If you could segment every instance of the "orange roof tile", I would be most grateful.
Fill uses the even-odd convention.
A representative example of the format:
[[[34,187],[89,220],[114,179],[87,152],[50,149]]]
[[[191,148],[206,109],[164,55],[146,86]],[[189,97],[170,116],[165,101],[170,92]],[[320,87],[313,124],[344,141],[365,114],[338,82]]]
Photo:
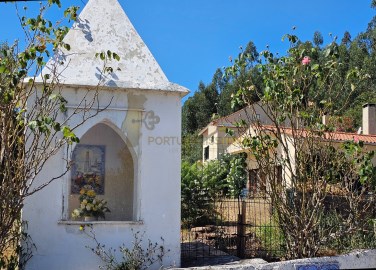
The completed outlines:
[[[325,135],[326,138],[336,141],[351,141],[355,140],[362,141],[367,144],[375,144],[376,146],[376,135],[369,135],[361,134],[346,132],[339,132],[336,131],[332,132],[326,132]],[[283,133],[289,134],[291,135],[293,130],[289,127],[281,127]],[[262,127],[267,130],[271,130],[275,129],[275,126],[267,125],[263,125]],[[299,129],[301,130],[296,130],[299,132],[304,136],[304,130]]]

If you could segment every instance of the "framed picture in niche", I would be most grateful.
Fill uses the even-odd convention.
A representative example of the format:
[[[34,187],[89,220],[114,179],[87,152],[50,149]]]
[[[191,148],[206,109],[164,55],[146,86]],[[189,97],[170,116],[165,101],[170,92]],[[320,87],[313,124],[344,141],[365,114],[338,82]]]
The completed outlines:
[[[98,195],[104,195],[105,171],[105,145],[93,145],[77,144],[72,154],[71,182],[71,194],[79,194],[81,188],[89,184]]]

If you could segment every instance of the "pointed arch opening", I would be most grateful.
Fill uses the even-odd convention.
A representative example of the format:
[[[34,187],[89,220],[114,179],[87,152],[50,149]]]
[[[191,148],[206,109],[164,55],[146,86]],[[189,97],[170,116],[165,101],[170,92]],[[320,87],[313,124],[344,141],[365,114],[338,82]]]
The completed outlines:
[[[105,221],[130,221],[134,220],[135,179],[135,164],[132,152],[123,138],[107,123],[103,122],[95,125],[88,130],[80,139],[80,143],[76,145],[72,153],[72,165],[69,182],[69,192],[68,209],[69,215],[75,209],[80,207],[80,202],[79,198],[81,189],[86,185],[90,185],[96,193],[96,198],[106,200],[110,212],[105,213]]]

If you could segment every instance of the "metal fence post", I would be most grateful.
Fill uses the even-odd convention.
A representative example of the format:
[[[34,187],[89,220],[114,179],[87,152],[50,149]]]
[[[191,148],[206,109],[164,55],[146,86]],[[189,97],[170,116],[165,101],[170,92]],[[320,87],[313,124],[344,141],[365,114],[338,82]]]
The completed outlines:
[[[243,199],[241,202],[241,212],[238,216],[237,236],[237,256],[240,258],[245,258],[245,243],[246,237],[245,239],[246,229],[246,203]]]

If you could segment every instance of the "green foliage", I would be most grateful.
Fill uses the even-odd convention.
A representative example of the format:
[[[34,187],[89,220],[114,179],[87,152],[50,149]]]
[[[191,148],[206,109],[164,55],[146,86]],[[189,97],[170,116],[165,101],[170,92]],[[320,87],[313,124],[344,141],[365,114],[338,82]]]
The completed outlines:
[[[0,255],[8,250],[17,249],[20,243],[21,223],[20,225],[21,213],[26,197],[31,196],[62,176],[69,171],[69,160],[62,160],[65,166],[63,170],[42,181],[34,182],[50,158],[65,146],[69,147],[74,143],[78,143],[79,139],[75,134],[75,129],[88,119],[96,116],[103,109],[94,108],[98,103],[97,87],[89,90],[92,94],[85,94],[83,100],[78,100],[77,107],[68,112],[67,101],[63,96],[62,89],[55,64],[60,66],[61,62],[51,63],[50,69],[44,69],[43,75],[41,72],[51,54],[51,49],[55,52],[61,50],[66,52],[70,50],[70,45],[62,41],[68,31],[68,27],[58,26],[64,21],[54,22],[50,21],[47,16],[49,8],[54,5],[61,7],[60,0],[50,0],[40,4],[39,13],[34,17],[23,16],[19,18],[25,36],[18,38],[27,42],[22,49],[17,42],[12,45],[0,44],[0,169]],[[22,258],[16,257],[22,255],[20,251],[14,258],[1,257],[0,268],[14,267],[14,260],[21,262]],[[78,7],[72,6],[65,11],[64,15],[68,21],[76,21]],[[107,50],[105,60],[119,60],[119,55]],[[80,115],[78,122],[72,126],[72,118]],[[111,72],[111,67],[104,67],[104,72]]]
[[[76,21],[77,17],[77,13],[79,9],[79,7],[77,6],[72,6],[68,8],[64,11],[64,16],[68,18],[70,19],[68,20]]]
[[[100,243],[96,237],[95,233],[92,226],[90,226],[88,231],[83,225],[79,229],[95,242],[96,246],[92,247],[87,246],[94,254],[100,258],[105,265],[103,266],[99,266],[99,269],[114,270],[145,270],[150,268],[151,266],[159,263],[161,265],[165,253],[171,250],[165,250],[163,237],[160,239],[161,243],[153,242],[148,238],[146,245],[143,242],[144,233],[137,232],[133,233],[133,238],[132,245],[130,248],[125,244],[119,247],[119,252],[112,248],[107,249],[105,245]],[[117,252],[120,253],[121,258],[119,261]]]
[[[277,222],[271,222],[262,225],[256,228],[255,227],[256,236],[261,242],[261,248],[259,249],[263,250],[268,251],[267,257],[278,258],[283,258],[285,254],[284,253],[284,239],[283,234]]]
[[[348,228],[348,224],[346,224],[346,218],[342,215],[333,209],[332,209],[324,214],[320,222],[320,226],[324,228],[328,228],[329,233],[325,235],[322,235],[322,237],[325,241],[325,246],[321,249],[326,250],[334,250],[336,254],[349,252],[355,249],[374,249],[376,246],[375,221],[376,220],[368,217],[358,220],[357,226],[356,230]],[[343,234],[343,227],[350,230]],[[352,233],[351,230],[355,230]]]
[[[29,258],[31,254],[22,230],[21,213],[25,198],[41,189],[48,184],[49,178],[42,185],[33,185],[33,181],[49,158],[63,145],[67,143],[78,142],[78,138],[73,134],[73,128],[69,128],[58,116],[66,112],[66,101],[55,87],[57,83],[52,74],[47,73],[41,76],[41,89],[37,92],[35,88],[35,79],[45,65],[45,59],[50,56],[49,48],[64,48],[69,51],[69,45],[62,42],[67,31],[67,27],[58,27],[44,16],[51,5],[60,5],[59,1],[52,0],[40,6],[39,14],[32,18],[20,17],[20,24],[24,31],[27,43],[23,49],[17,45],[0,44],[0,117],[2,124],[0,124],[0,184],[0,240],[1,268],[11,269],[15,267],[22,269],[24,257]],[[72,8],[68,13],[72,15],[78,8]],[[3,256],[7,251],[13,254],[9,257]],[[22,240],[24,246],[20,246]],[[28,250],[22,250],[25,246]]]
[[[231,99],[239,91],[239,80],[235,80],[230,76],[224,76],[222,69],[217,69],[210,84],[206,85],[202,82],[199,83],[198,89],[193,96],[187,99],[183,106],[182,113],[182,125],[183,135],[188,133],[192,134],[206,126],[212,119],[213,115],[221,116],[225,116],[244,107],[242,104],[232,104]],[[254,44],[251,40],[245,49],[241,54],[247,62],[242,68],[242,81],[252,80],[257,87],[260,87],[261,79],[255,66],[258,60],[259,54]],[[252,96],[256,101],[257,97]]]
[[[192,164],[202,159],[202,148],[203,138],[196,133],[191,134],[189,133],[185,133],[187,134],[183,134],[181,148],[182,146],[182,160],[183,160],[187,161]]]
[[[189,196],[189,190],[207,190],[209,196],[216,196],[220,195],[225,196],[233,196],[238,197],[243,187],[244,188],[247,175],[245,162],[246,158],[244,154],[234,155],[223,154],[219,160],[214,160],[206,162],[203,164],[199,162],[192,164],[186,161],[182,161],[182,192],[187,190]]]
[[[361,214],[360,198],[366,193],[375,176],[375,170],[372,164],[373,153],[364,153],[361,142],[347,142],[342,150],[338,150],[336,138],[330,133],[340,127],[332,123],[323,126],[321,119],[324,114],[335,115],[344,112],[352,96],[362,84],[369,81],[370,77],[365,68],[357,67],[343,67],[346,45],[338,45],[335,40],[324,48],[320,48],[320,36],[316,34],[316,47],[310,42],[304,42],[291,33],[282,38],[289,42],[289,48],[286,55],[278,56],[267,50],[260,53],[259,63],[256,67],[262,80],[262,87],[257,87],[252,80],[244,80],[244,74],[249,62],[248,56],[240,53],[234,64],[226,69],[226,74],[236,79],[241,87],[233,97],[233,104],[245,105],[255,108],[255,95],[259,105],[273,127],[265,126],[263,122],[256,122],[251,126],[252,132],[247,131],[247,127],[239,132],[243,134],[242,145],[254,157],[255,165],[265,176],[266,192],[272,203],[286,244],[286,257],[295,258],[315,256],[323,242],[318,235],[330,229],[320,227],[328,183],[340,183],[347,196],[351,212],[359,218]],[[291,189],[289,200],[280,195]],[[355,227],[354,219],[347,219],[347,223]],[[282,166],[282,173],[276,173],[275,167]]]
[[[356,175],[352,176],[361,183],[365,187],[369,187],[376,191],[376,168],[373,164],[372,161],[375,155],[375,151],[365,151],[363,147],[364,147],[364,143],[361,141],[355,142],[357,141],[347,141],[342,146],[344,150],[345,157],[348,162],[348,167],[355,168],[351,171]]]
[[[206,97],[201,93],[204,88],[208,88],[209,92],[215,89],[211,87],[218,76],[214,75],[212,83],[207,86],[201,84],[195,95],[187,100],[183,107],[183,133],[192,133],[202,128],[209,123],[213,114],[225,116],[245,106],[244,99],[258,101],[259,94],[265,90],[270,91],[263,82],[259,72],[263,70],[262,66],[266,69],[271,67],[271,63],[281,61],[290,66],[294,63],[299,63],[304,56],[309,56],[312,62],[303,69],[298,68],[289,76],[298,76],[304,71],[317,71],[313,76],[321,76],[312,84],[307,85],[307,93],[300,93],[301,89],[297,82],[294,86],[296,96],[305,96],[306,103],[309,101],[321,107],[325,113],[330,113],[334,116],[345,116],[353,118],[352,126],[346,130],[351,131],[357,130],[361,124],[361,106],[368,102],[375,102],[376,77],[374,73],[376,66],[376,18],[373,18],[365,31],[360,33],[352,39],[351,35],[347,30],[344,34],[340,44],[336,43],[336,37],[327,45],[323,46],[324,41],[321,33],[317,31],[314,33],[313,42],[303,42],[293,35],[288,35],[284,38],[290,39],[291,47],[287,54],[287,58],[277,58],[273,53],[267,57],[260,57],[260,55],[265,56],[265,51],[259,54],[251,40],[245,50],[240,53],[236,59],[232,60],[233,64],[231,72],[227,69],[219,87],[215,88],[217,93],[213,103],[206,102]],[[330,80],[330,92],[326,92],[323,88]],[[307,77],[305,81],[299,81],[307,84],[311,78]],[[240,91],[244,86],[249,91]],[[280,75],[287,76],[281,69]],[[330,67],[332,74],[326,74]],[[297,55],[298,50],[303,55]],[[356,77],[364,79],[357,81]],[[373,0],[370,5],[374,7]],[[216,75],[222,71],[217,70]],[[264,64],[258,66],[259,62]],[[322,90],[316,92],[317,88]],[[284,71],[288,70],[287,66]]]
[[[315,31],[313,38],[313,43],[318,47],[322,45],[324,41],[323,38],[322,34],[319,31]]]
[[[183,107],[182,112],[182,123],[183,135],[187,133],[194,133],[205,126],[210,120],[213,115],[217,113],[218,93],[217,85],[213,82],[211,85],[207,86],[202,82],[200,82],[199,87],[195,94],[186,101]]]
[[[213,202],[217,196],[239,197],[243,188],[244,188],[247,175],[246,170],[245,157],[242,155],[224,155],[218,160],[213,160],[202,164],[199,162],[192,164],[186,161],[182,162],[181,184],[182,204],[182,220],[184,225],[190,224],[201,225],[210,224],[213,213]]]
[[[232,196],[238,198],[241,194],[243,189],[246,185],[247,176],[246,165],[247,167],[246,160],[246,155],[242,154],[237,155],[229,156],[228,155],[223,157],[224,165],[228,165],[225,167],[228,171],[224,182],[227,184],[228,193]]]
[[[263,106],[275,129],[258,126],[254,134],[245,135],[241,145],[249,150],[256,160],[262,173],[266,175],[271,193],[271,202],[282,208],[277,210],[281,231],[285,236],[287,257],[297,257],[314,256],[325,241],[318,238],[326,239],[324,234],[330,231],[329,227],[321,228],[318,225],[323,217],[323,200],[332,185],[338,187],[347,197],[351,213],[355,216],[352,220],[347,216],[341,227],[342,233],[345,227],[354,229],[347,236],[358,240],[362,238],[357,222],[363,212],[361,201],[362,196],[374,190],[376,185],[375,169],[372,164],[373,152],[367,152],[361,141],[346,142],[341,148],[330,134],[334,131],[355,132],[361,124],[361,108],[364,103],[376,101],[375,91],[376,87],[376,16],[370,22],[366,30],[353,38],[349,32],[345,32],[340,45],[334,36],[326,46],[320,32],[315,32],[313,42],[300,40],[293,34],[288,34],[283,38],[289,42],[289,48],[285,55],[281,56],[268,50],[258,53],[252,41],[235,59],[230,60],[232,65],[225,69],[224,83],[218,88],[212,88],[213,82],[207,86],[200,83],[199,92],[185,102],[183,109],[183,134],[190,134],[202,128],[211,121],[212,115],[223,116],[245,106],[251,106],[257,102]],[[235,166],[233,171],[228,163],[226,178],[215,169],[223,160],[206,166],[207,182],[199,182],[203,188],[209,187],[212,182],[220,183],[222,193],[234,194],[228,182],[232,174],[237,175]],[[277,182],[275,166],[282,166],[290,184]],[[282,185],[292,185],[292,204],[287,203],[281,194],[285,194],[287,188]],[[289,145],[284,134],[286,125],[290,130],[292,139]],[[321,123],[322,115],[330,115],[331,121],[326,126]],[[205,95],[205,91],[213,91],[211,97],[215,96],[215,106],[206,99],[211,95]],[[375,1],[371,1],[371,7],[376,7]],[[293,161],[289,156],[292,151],[294,154]],[[309,230],[311,237],[305,236]]]
[[[199,163],[190,164],[189,162],[183,160],[182,164],[181,181],[181,196],[182,200],[181,205],[181,216],[183,227],[187,226],[192,224],[199,225],[207,224],[210,220],[212,216],[213,208],[213,198],[208,196],[209,190],[205,186],[202,180],[202,165]]]

